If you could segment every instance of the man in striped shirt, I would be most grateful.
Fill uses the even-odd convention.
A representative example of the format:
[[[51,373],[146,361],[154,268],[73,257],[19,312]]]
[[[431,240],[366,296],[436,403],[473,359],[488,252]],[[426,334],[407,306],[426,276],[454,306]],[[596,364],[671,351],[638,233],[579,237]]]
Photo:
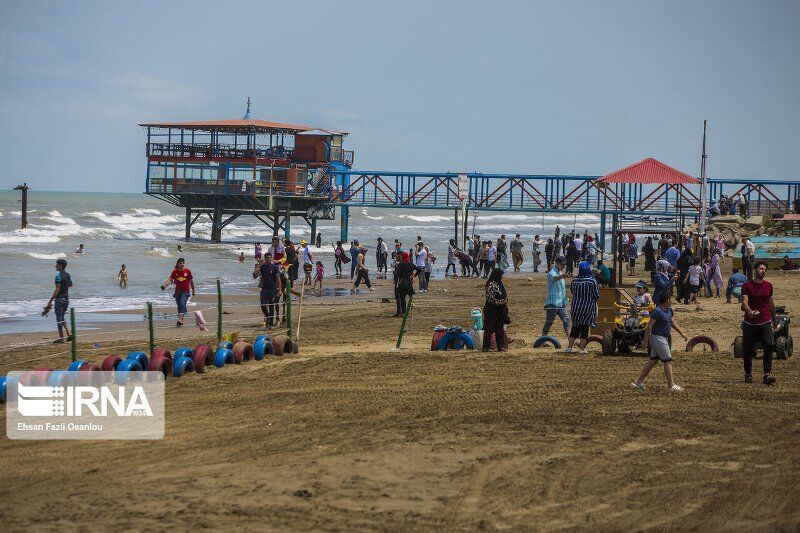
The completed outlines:
[[[567,300],[565,282],[564,280],[571,276],[564,272],[566,265],[566,259],[562,256],[558,256],[555,260],[554,267],[547,273],[547,282],[548,288],[547,297],[545,302],[546,320],[542,332],[542,336],[548,335],[550,329],[557,315],[562,321],[565,332],[568,337],[571,326],[571,321],[566,309]]]

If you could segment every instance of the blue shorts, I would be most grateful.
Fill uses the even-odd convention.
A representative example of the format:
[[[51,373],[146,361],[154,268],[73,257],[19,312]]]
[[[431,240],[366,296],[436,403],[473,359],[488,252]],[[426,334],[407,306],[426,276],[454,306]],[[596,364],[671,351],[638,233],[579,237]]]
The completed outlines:
[[[174,295],[178,310],[178,314],[187,314],[187,302],[190,295],[189,291],[184,293]]]

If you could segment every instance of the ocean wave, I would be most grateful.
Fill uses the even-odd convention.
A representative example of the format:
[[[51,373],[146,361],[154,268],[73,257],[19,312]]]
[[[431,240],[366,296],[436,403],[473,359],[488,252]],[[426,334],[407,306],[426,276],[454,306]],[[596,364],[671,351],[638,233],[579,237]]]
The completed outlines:
[[[170,253],[167,248],[159,247],[153,247],[145,253],[151,255],[161,257],[167,257],[165,258],[174,257]]]
[[[171,294],[159,292],[147,295],[123,297],[115,296],[78,298],[72,297],[69,301],[80,319],[80,313],[88,313],[108,311],[119,311],[135,309],[141,309],[144,316],[148,300],[157,306],[165,306],[174,304],[174,300]],[[3,302],[0,308],[0,319],[20,318],[39,315],[47,303],[46,299],[27,300]],[[189,306],[197,305],[190,301]],[[55,320],[49,318],[41,320]]]
[[[398,215],[398,218],[412,220],[416,222],[441,222],[450,221],[451,217],[447,216],[437,215]]]
[[[383,220],[384,216],[379,216],[375,217],[369,215],[366,209],[362,209],[361,214],[365,217],[371,220]]]
[[[54,259],[65,258],[68,256],[64,253],[44,253],[26,252],[26,256],[27,255],[35,259],[43,259],[41,260]]]
[[[60,238],[55,233],[42,234],[29,228],[16,230],[5,233],[0,233],[0,244],[36,244],[55,243],[60,242]]]
[[[161,215],[161,213],[158,209],[148,208],[135,208],[134,207],[133,212],[138,215]]]
[[[119,229],[130,230],[131,227],[143,230],[156,230],[169,228],[170,226],[178,223],[178,217],[173,215],[145,216],[146,215],[137,216],[126,214],[111,214],[100,211],[84,213],[83,216],[93,218]]]
[[[10,211],[9,214],[13,216],[21,216],[23,212],[19,211]],[[34,213],[38,211],[35,209],[29,209],[28,212],[28,214]]]

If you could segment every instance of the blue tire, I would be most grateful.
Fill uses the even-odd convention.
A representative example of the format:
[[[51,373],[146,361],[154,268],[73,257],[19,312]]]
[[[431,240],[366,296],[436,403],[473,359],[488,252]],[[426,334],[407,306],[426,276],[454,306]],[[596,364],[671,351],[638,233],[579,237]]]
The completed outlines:
[[[253,344],[254,346],[262,340],[269,341],[271,341],[269,335],[260,335],[256,337]]]
[[[137,361],[140,367],[138,370],[144,370],[148,369],[149,365],[149,360],[147,356],[144,352],[130,352],[125,359]]]
[[[221,348],[216,351],[214,359],[214,365],[217,367],[223,367],[227,364],[234,364],[235,363],[233,352],[229,349]]]
[[[77,371],[81,368],[80,367],[87,363],[87,361],[82,359],[81,360],[77,360],[71,363],[68,368],[68,371]]]
[[[63,387],[68,386],[72,384],[72,379],[69,373],[71,371],[57,370],[51,373],[48,378],[47,385],[53,387]]]
[[[6,399],[7,380],[7,376],[0,376],[0,403],[5,403]]]
[[[440,340],[438,346],[438,350],[454,349],[459,350],[463,348],[475,349],[475,345],[472,337],[466,332],[462,332],[458,333],[446,333]]]
[[[223,349],[232,350],[234,345],[232,342],[226,341],[221,341],[218,346],[219,349]]]
[[[274,353],[272,344],[270,340],[260,339],[254,346],[254,359],[257,361],[263,360],[265,356]]]
[[[183,357],[193,358],[194,354],[194,349],[187,347],[181,347],[176,349],[173,355],[173,358],[176,359]]]
[[[135,358],[130,358],[122,361],[117,367],[114,376],[115,382],[119,384],[123,384],[127,381],[129,373],[132,371],[142,371],[142,368],[139,363]]]
[[[185,373],[194,371],[194,363],[192,358],[185,356],[176,358],[172,369],[172,377],[180,377]]]
[[[552,345],[554,348],[559,349],[561,348],[561,344],[555,337],[549,336],[541,336],[535,340],[533,344],[533,348],[539,348],[543,346],[548,343]]]

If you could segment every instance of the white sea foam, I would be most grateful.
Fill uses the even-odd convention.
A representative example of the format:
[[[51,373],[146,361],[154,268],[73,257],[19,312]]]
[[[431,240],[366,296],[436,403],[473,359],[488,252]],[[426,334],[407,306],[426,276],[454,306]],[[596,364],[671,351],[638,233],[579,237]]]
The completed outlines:
[[[146,208],[134,208],[132,211],[138,215],[161,215],[161,213],[158,209]]]
[[[153,247],[145,253],[149,255],[160,257],[172,257],[172,255],[167,248],[159,247]]]
[[[115,296],[79,298],[71,297],[70,302],[75,309],[80,321],[80,313],[140,309],[144,315],[147,300],[158,306],[170,305],[174,300],[169,294],[159,292],[147,295],[124,297]],[[3,302],[0,308],[0,319],[19,318],[34,315],[39,315],[48,301],[44,299],[27,300]]]
[[[368,214],[367,209],[362,209],[361,213],[363,214],[361,215],[371,220],[383,220],[384,216],[379,216],[375,217]]]
[[[60,238],[54,233],[42,233],[37,230],[29,228],[23,229],[19,229],[4,233],[0,233],[0,244],[22,244],[27,243],[34,244],[55,243],[60,241]]]
[[[441,222],[450,221],[451,217],[447,216],[437,215],[398,215],[398,218],[407,219],[412,220],[416,222]]]
[[[53,259],[65,258],[68,256],[64,253],[44,253],[26,252],[26,256],[27,255],[35,259],[44,259],[42,260]]]
[[[135,229],[144,230],[157,230],[167,228],[179,222],[177,216],[169,215],[148,215],[136,216],[128,214],[110,214],[100,211],[84,213],[84,216],[97,219],[116,228],[130,231]]]

